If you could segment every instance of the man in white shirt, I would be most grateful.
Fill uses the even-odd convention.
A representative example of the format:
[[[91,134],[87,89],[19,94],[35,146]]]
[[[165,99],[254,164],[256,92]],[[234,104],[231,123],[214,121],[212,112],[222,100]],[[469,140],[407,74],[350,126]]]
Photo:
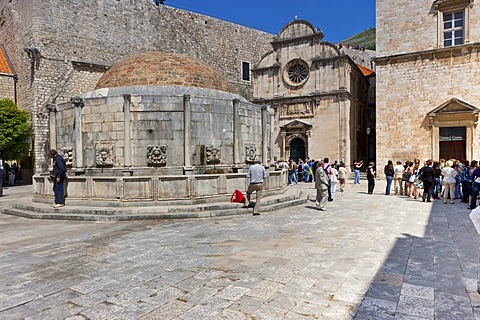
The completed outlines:
[[[260,200],[261,200],[264,181],[267,175],[265,168],[258,162],[249,168],[249,170],[246,177],[250,179],[250,183],[247,189],[245,207],[249,205],[251,194],[256,191],[256,200],[254,208],[253,215],[260,215],[259,211],[260,209]]]
[[[402,164],[402,161],[399,160],[394,167],[394,191],[395,195],[399,195],[397,194],[403,195],[403,182],[402,177],[403,179],[404,168]]]

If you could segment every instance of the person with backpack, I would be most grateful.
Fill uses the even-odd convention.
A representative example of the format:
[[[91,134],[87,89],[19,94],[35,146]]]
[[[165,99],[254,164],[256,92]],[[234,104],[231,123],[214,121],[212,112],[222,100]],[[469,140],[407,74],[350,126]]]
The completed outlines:
[[[329,158],[324,158],[323,163],[324,161],[324,163],[323,167],[328,179],[328,201],[333,201],[332,192],[332,186],[331,182],[332,178],[332,174],[333,174],[331,166],[329,164]]]

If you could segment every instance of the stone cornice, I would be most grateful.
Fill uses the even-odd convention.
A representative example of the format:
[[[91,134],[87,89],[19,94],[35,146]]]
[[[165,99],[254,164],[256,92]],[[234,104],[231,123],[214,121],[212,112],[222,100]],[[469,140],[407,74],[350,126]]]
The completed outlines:
[[[388,63],[404,62],[409,61],[414,61],[419,58],[424,59],[446,58],[454,56],[466,55],[465,54],[464,50],[468,50],[468,53],[471,53],[474,49],[480,52],[480,42],[475,42],[477,43],[472,43],[444,48],[439,48],[421,51],[406,53],[397,54],[385,56],[376,57],[374,60],[377,66],[380,65],[384,65]]]
[[[271,42],[272,47],[276,50],[283,45],[301,42],[313,40],[316,40],[321,41],[323,38],[323,33],[319,32],[320,33],[316,33],[308,35],[293,38],[281,39],[277,39]]]
[[[304,102],[311,101],[318,98],[333,97],[337,97],[344,100],[351,99],[353,95],[345,89],[341,88],[340,89],[327,92],[314,92],[307,96],[291,97],[274,97],[270,99],[264,99],[266,98],[258,99],[254,99],[252,103],[258,104],[262,104],[273,105],[277,103],[300,103]]]

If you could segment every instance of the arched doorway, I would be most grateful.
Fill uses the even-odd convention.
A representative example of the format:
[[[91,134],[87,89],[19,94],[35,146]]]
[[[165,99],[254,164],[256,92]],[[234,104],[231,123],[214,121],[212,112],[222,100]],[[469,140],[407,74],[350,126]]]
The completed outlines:
[[[295,138],[291,141],[290,146],[290,158],[294,159],[297,163],[299,159],[305,160],[306,156],[305,151],[305,141],[300,138]]]

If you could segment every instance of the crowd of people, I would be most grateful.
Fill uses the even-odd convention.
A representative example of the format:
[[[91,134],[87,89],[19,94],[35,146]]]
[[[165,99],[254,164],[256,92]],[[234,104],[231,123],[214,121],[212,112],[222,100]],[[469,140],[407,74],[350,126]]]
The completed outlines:
[[[407,196],[415,199],[419,198],[425,202],[430,202],[434,199],[441,199],[445,204],[449,203],[454,204],[456,199],[469,205],[469,209],[474,209],[477,205],[477,198],[480,192],[480,169],[478,161],[459,160],[453,159],[448,160],[440,159],[439,161],[427,160],[422,164],[419,158],[412,161],[397,161],[395,166],[390,159],[384,167],[384,172],[386,179],[386,187],[385,194],[389,196],[393,183],[394,194]]]

